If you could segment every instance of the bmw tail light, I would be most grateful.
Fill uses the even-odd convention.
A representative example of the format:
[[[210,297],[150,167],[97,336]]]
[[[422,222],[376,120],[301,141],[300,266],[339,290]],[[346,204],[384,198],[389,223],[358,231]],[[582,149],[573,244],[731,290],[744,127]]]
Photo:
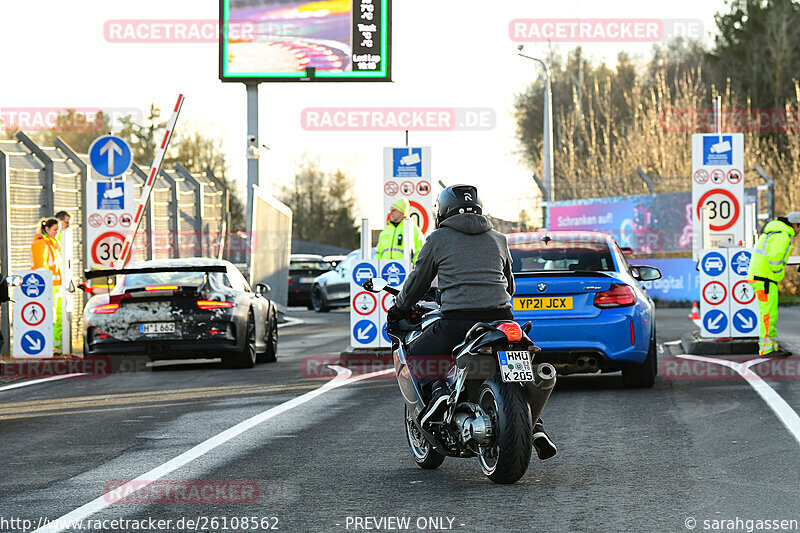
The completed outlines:
[[[636,301],[633,290],[630,286],[621,284],[612,284],[608,291],[600,292],[595,295],[594,306],[601,308],[617,308],[635,305]]]
[[[206,310],[225,309],[234,307],[235,304],[232,302],[218,301],[199,300],[196,305],[201,309]]]
[[[92,308],[90,312],[97,314],[110,314],[115,313],[118,309],[120,305],[119,303],[111,303],[102,305]]]
[[[497,329],[504,333],[508,340],[513,342],[516,341],[520,341],[522,337],[522,332],[521,328],[518,324],[514,322],[515,323],[502,323],[497,326]]]

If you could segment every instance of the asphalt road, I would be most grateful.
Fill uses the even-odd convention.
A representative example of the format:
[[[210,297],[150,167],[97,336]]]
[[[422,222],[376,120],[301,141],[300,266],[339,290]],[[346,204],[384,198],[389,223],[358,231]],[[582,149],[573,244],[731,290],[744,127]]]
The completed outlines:
[[[475,460],[448,459],[437,471],[422,471],[412,462],[404,436],[400,394],[390,374],[330,388],[329,378],[317,374],[318,362],[347,345],[348,312],[316,314],[298,309],[291,313],[307,322],[280,329],[279,362],[246,370],[224,370],[211,363],[142,368],[92,379],[73,378],[0,392],[3,459],[0,463],[0,531],[35,530],[41,518],[85,518],[81,528],[68,526],[67,531],[263,531],[275,526],[281,531],[689,531],[725,531],[723,520],[742,520],[739,531],[747,531],[746,520],[800,520],[798,441],[747,380],[717,364],[677,359],[674,341],[691,328],[687,309],[659,309],[657,321],[662,372],[653,390],[624,390],[618,375],[561,377],[544,415],[547,427],[559,447],[559,455],[545,462],[534,460],[526,476],[514,486],[496,486],[483,477]],[[776,369],[766,383],[791,409],[800,410],[796,363]],[[135,494],[139,503],[111,503],[104,492],[135,478],[158,481]],[[800,348],[800,334],[790,330],[800,317],[800,309],[783,309],[780,326],[787,348]],[[198,503],[163,503],[170,490],[199,491],[211,486]],[[245,429],[236,425],[264,412],[261,422]]]

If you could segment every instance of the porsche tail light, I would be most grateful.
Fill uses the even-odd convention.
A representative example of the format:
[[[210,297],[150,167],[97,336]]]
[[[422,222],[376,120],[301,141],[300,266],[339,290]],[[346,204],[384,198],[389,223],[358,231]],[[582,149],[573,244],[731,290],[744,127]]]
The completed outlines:
[[[594,300],[594,306],[601,308],[617,308],[635,305],[636,301],[635,296],[631,287],[623,284],[612,284],[610,289],[606,291],[597,293]]]
[[[522,331],[520,326],[516,323],[502,323],[497,326],[497,329],[504,333],[508,340],[513,342],[516,341],[520,341],[522,337]]]
[[[118,303],[111,303],[102,305],[92,308],[90,312],[97,314],[111,314],[116,312],[119,308],[120,304]]]
[[[235,305],[233,302],[217,301],[199,300],[196,305],[201,309],[206,310],[210,310],[231,308]]]
[[[145,287],[146,292],[147,291],[176,291],[180,288],[176,285],[161,285],[159,286],[149,286]]]

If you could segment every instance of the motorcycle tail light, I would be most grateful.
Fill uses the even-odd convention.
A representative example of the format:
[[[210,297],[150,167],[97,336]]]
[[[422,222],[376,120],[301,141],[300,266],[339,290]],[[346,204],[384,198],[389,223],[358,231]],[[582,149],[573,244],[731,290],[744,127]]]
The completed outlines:
[[[516,323],[502,323],[497,326],[497,329],[504,333],[508,340],[513,342],[521,340],[522,336],[522,331],[520,326]]]
[[[232,308],[235,304],[232,302],[218,301],[198,300],[197,305],[200,309],[207,310],[221,309]]]
[[[487,355],[485,354],[491,355],[492,353],[492,348],[490,347],[482,347],[477,350],[477,353]]]
[[[91,312],[97,314],[110,314],[115,313],[118,309],[120,305],[119,303],[112,303],[108,304],[102,305],[92,308]]]
[[[616,308],[630,306],[634,305],[636,302],[633,290],[630,286],[622,284],[613,284],[608,291],[600,292],[595,295],[594,306],[600,308]]]

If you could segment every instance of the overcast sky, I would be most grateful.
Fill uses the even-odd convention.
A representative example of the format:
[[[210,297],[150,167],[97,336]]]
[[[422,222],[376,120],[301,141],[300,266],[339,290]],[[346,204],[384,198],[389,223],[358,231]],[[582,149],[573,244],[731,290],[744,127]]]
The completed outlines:
[[[325,170],[344,169],[356,182],[359,200],[357,216],[369,216],[375,224],[382,224],[382,147],[404,145],[404,133],[306,132],[300,126],[300,113],[306,107],[423,107],[492,108],[498,123],[491,131],[410,132],[411,145],[432,146],[432,176],[448,183],[463,182],[478,186],[488,213],[515,220],[520,208],[534,209],[534,189],[529,170],[519,164],[512,111],[514,95],[540,74],[533,62],[519,58],[509,32],[509,20],[521,18],[623,18],[700,20],[706,35],[714,29],[713,14],[724,7],[723,0],[672,0],[668,2],[643,2],[639,0],[587,0],[479,2],[475,0],[393,0],[393,83],[287,84],[262,84],[260,91],[260,141],[272,148],[261,157],[261,181],[270,191],[290,182],[297,163],[305,155],[319,158]],[[218,0],[82,0],[78,2],[39,0],[30,2],[1,2],[0,7],[0,47],[5,51],[0,96],[0,107],[70,107],[139,108],[145,113],[152,101],[163,109],[170,109],[180,91],[187,97],[178,128],[191,125],[223,140],[233,177],[245,188],[246,105],[244,85],[218,81],[218,48],[216,44],[137,44],[107,42],[102,31],[108,19],[217,19]],[[621,49],[643,59],[649,57],[652,43],[583,44],[588,56],[611,63]],[[544,56],[548,45],[535,43],[526,46],[528,54]],[[574,42],[556,45],[563,53],[573,48]]]

